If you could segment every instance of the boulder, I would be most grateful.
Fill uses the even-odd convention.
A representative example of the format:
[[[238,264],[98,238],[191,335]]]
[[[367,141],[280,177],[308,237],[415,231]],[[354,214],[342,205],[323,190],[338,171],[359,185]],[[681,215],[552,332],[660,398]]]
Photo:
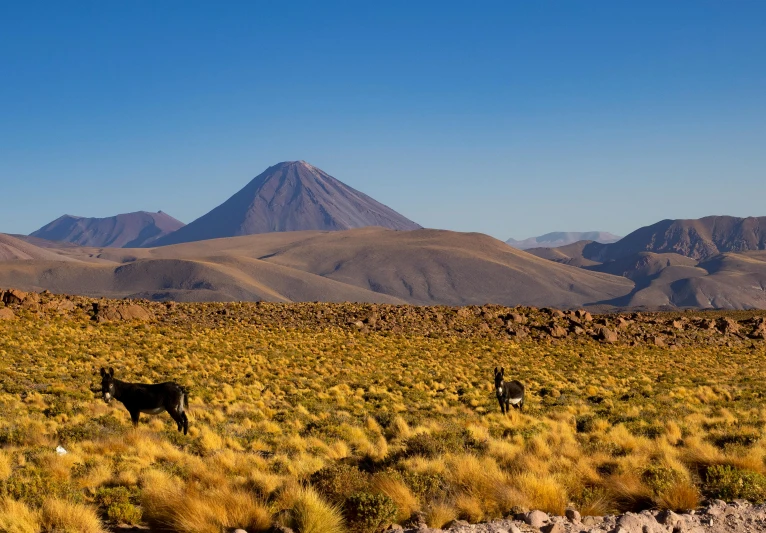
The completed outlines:
[[[546,332],[552,337],[557,338],[567,337],[567,330],[560,326],[555,324],[552,325],[545,328]]]
[[[534,510],[527,513],[524,518],[524,521],[529,525],[536,528],[540,528],[547,524],[550,520],[548,514],[538,510]]]
[[[7,305],[21,304],[27,295],[28,294],[24,292],[16,289],[10,289],[4,293],[2,297],[2,301]]]
[[[580,513],[576,510],[571,508],[567,508],[565,512],[565,515],[571,522],[578,523],[581,521],[581,517]]]
[[[11,309],[7,308],[0,308],[0,321],[8,320],[12,320],[15,319],[15,314]]]
[[[525,324],[527,321],[526,317],[518,313],[511,313],[509,322],[513,321],[512,322],[520,324]]]
[[[613,343],[618,341],[618,337],[617,333],[610,329],[605,326],[601,326],[603,327],[598,328],[596,338],[601,341],[609,343]]]

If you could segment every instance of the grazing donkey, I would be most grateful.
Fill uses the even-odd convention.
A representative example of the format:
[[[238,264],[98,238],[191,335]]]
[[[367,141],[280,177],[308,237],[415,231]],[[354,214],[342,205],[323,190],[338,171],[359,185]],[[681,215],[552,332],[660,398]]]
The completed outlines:
[[[188,428],[188,419],[185,412],[188,408],[188,393],[184,388],[173,382],[168,382],[157,384],[146,384],[125,382],[114,378],[114,369],[110,367],[108,371],[102,367],[100,371],[102,378],[102,390],[104,401],[108,404],[113,397],[122,402],[129,412],[134,426],[138,424],[140,413],[155,415],[166,410],[177,424],[178,431],[187,434]]]
[[[521,412],[523,410],[525,395],[525,387],[521,382],[514,380],[508,382],[504,381],[504,368],[499,369],[495,366],[494,373],[494,380],[496,395],[501,408],[501,413],[506,414],[509,410],[511,405],[518,408]]]

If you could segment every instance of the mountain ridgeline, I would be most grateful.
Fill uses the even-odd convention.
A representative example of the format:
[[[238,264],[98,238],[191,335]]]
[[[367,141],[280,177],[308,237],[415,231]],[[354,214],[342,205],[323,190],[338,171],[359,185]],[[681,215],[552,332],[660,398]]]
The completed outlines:
[[[334,231],[373,226],[397,230],[409,230],[420,229],[419,225],[363,193],[348,186],[321,170],[303,161],[282,162],[267,169],[221,205],[179,230],[158,240],[154,245],[159,246],[218,238],[277,232],[311,230]]]
[[[151,245],[158,239],[175,231],[185,225],[181,222],[161,211],[154,213],[140,211],[102,218],[90,218],[68,215],[64,215],[32,233],[31,237],[52,241],[65,242],[87,247],[142,247]]]

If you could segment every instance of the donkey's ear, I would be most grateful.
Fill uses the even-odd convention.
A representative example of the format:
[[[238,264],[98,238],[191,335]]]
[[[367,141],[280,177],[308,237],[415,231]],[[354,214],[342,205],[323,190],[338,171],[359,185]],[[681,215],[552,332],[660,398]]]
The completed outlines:
[[[106,373],[106,371],[104,367],[101,367],[100,371],[100,375],[103,377]]]
[[[504,367],[501,367],[501,371],[500,369],[501,374],[505,375],[504,374]]]
[[[115,368],[111,367],[109,369],[109,373],[113,378],[114,374],[114,369]]]
[[[496,366],[494,369],[494,374],[496,375],[498,373],[498,369]],[[103,369],[102,370],[103,372]]]

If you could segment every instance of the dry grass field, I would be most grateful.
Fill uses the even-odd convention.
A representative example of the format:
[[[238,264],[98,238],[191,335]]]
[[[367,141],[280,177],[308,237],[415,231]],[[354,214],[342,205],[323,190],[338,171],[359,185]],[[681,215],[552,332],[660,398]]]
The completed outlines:
[[[105,532],[127,524],[180,532],[217,532],[239,527],[253,533],[280,524],[301,533],[372,532],[422,515],[429,526],[439,527],[458,517],[475,523],[529,508],[560,514],[570,505],[589,515],[656,507],[676,509],[693,508],[706,497],[766,499],[766,407],[764,403],[766,340],[713,330],[686,331],[678,341],[660,319],[629,318],[615,342],[600,342],[586,333],[554,338],[533,325],[544,312],[526,309],[528,335],[507,324],[500,309],[487,324],[481,310],[471,313],[445,307],[435,312],[447,325],[441,328],[375,327],[375,320],[352,324],[322,316],[344,314],[344,306],[258,304],[154,304],[148,320],[93,321],[86,299],[73,299],[76,305],[58,306],[35,302],[12,306],[15,318],[0,321],[0,530],[14,532],[58,531]],[[98,369],[113,365],[119,379],[148,382],[174,380],[190,390],[190,432],[181,435],[168,415],[143,416],[136,430],[122,404],[101,400]],[[501,416],[492,385],[492,368],[498,365],[528,386],[526,411]],[[731,323],[751,323],[754,314],[729,314]],[[651,327],[663,332],[665,342],[657,342]],[[468,314],[471,327],[463,327],[458,317]],[[603,321],[618,328],[619,318],[613,316]],[[699,320],[725,319],[712,314]],[[699,318],[680,318],[687,325]]]

